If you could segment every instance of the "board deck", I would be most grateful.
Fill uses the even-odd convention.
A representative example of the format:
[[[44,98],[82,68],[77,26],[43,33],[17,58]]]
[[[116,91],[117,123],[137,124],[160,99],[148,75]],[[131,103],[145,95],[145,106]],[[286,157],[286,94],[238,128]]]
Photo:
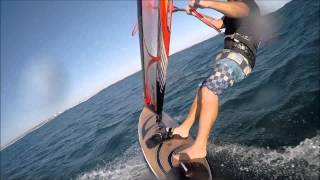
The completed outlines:
[[[141,113],[139,120],[138,130],[140,146],[141,146],[144,157],[149,166],[151,170],[157,178],[162,179],[180,179],[175,171],[172,170],[179,168],[179,163],[172,162],[171,158],[173,152],[178,151],[192,144],[193,140],[190,136],[188,139],[173,139],[167,140],[152,148],[147,148],[146,142],[149,138],[157,132],[159,126],[170,127],[177,127],[178,125],[169,115],[164,112],[163,111],[161,123],[157,123],[156,120],[157,115],[147,107],[145,107]],[[212,179],[211,171],[207,160],[204,158],[196,161],[204,166],[207,174],[205,179]]]

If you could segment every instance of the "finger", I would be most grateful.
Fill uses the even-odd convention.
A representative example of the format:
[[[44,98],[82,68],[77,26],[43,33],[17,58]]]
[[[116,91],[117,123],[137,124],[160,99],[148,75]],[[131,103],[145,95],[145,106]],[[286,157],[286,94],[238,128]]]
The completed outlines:
[[[189,7],[192,9],[197,9],[198,7],[195,2],[195,0],[189,2]]]
[[[185,11],[188,15],[189,14],[191,13],[190,8],[188,5],[185,9]]]
[[[194,5],[189,3],[188,5],[189,9],[193,9],[194,7]]]
[[[194,8],[195,4],[195,0],[191,0],[190,2],[189,0],[189,5],[190,7]]]

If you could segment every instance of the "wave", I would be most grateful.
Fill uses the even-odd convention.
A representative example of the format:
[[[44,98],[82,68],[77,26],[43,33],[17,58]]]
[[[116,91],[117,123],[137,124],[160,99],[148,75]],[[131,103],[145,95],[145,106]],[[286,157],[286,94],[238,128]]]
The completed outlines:
[[[315,180],[320,178],[320,159],[319,155],[320,147],[320,134],[310,139],[307,138],[298,145],[294,147],[284,147],[276,150],[272,150],[268,148],[259,148],[251,146],[246,146],[235,144],[231,144],[219,146],[212,144],[209,147],[210,151],[208,157],[210,164],[216,177],[223,177],[229,179],[310,179]]]
[[[122,156],[116,158],[112,161],[101,166],[96,167],[95,169],[81,174],[75,179],[79,180],[83,180],[98,179],[105,180],[103,179],[110,180],[116,180],[120,179],[124,180],[143,179],[155,179],[155,178],[148,169],[147,165],[144,161],[143,157],[142,152],[138,144],[136,143],[127,149]]]
[[[320,165],[319,153],[320,149],[320,134],[310,139],[307,138],[298,145],[294,147],[284,147],[280,149],[274,150],[267,148],[259,148],[252,146],[245,146],[237,144],[231,144],[219,145],[211,144],[209,145],[208,160],[214,174],[214,177],[225,179],[309,179],[314,180],[319,179]],[[143,158],[141,150],[137,143],[129,147],[123,155],[116,158],[112,161],[99,166],[92,170],[81,174],[76,178],[77,180],[98,179],[103,179],[114,180],[121,179],[125,180],[142,179],[156,179],[149,170]]]

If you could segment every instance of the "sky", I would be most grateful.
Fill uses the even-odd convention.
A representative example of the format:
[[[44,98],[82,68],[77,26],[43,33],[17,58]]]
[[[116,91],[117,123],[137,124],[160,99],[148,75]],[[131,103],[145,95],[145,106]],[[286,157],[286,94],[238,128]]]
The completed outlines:
[[[135,23],[137,22],[136,1],[132,0],[86,1],[24,1],[1,1],[1,106],[1,148],[5,145],[28,130],[54,115],[82,102],[108,86],[141,69],[139,43],[138,36],[132,37],[131,32]],[[179,51],[216,35],[215,31],[203,24],[195,18],[180,12],[174,14],[173,19],[170,50],[171,54]],[[271,12],[283,6],[288,0],[256,0],[264,13]],[[198,10],[215,18],[220,18],[221,14],[212,10],[203,10]],[[188,1],[175,1],[175,6],[184,7]]]

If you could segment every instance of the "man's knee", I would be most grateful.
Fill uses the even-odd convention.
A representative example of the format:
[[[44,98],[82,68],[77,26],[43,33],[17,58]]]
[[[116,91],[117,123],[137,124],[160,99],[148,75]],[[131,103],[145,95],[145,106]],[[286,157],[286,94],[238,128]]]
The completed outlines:
[[[201,96],[201,101],[205,103],[206,102],[210,102],[219,100],[218,99],[218,95],[215,95],[217,94],[205,86],[202,86],[199,90],[200,98]]]

